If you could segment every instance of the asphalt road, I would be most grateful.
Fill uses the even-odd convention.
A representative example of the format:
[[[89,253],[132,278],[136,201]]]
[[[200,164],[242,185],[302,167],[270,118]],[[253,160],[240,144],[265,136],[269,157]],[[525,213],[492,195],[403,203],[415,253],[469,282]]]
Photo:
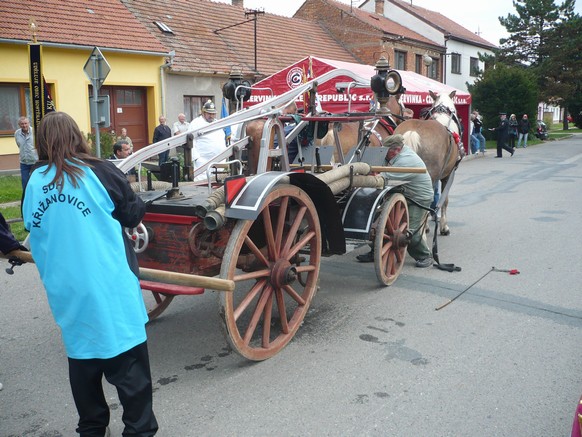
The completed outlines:
[[[441,261],[459,264],[463,271],[450,273],[431,268],[416,269],[409,258],[400,277],[392,287],[378,287],[373,266],[354,262],[357,251],[323,260],[318,293],[298,334],[279,355],[260,363],[249,362],[228,350],[219,324],[215,294],[176,298],[167,311],[148,327],[155,409],[160,425],[158,436],[453,436],[556,437],[570,434],[574,410],[582,389],[580,366],[582,359],[581,232],[582,135],[573,138],[518,150],[512,158],[493,159],[494,153],[461,163],[451,194],[449,212],[450,236],[439,239]],[[12,277],[3,273],[6,263],[0,260],[0,323],[0,383],[0,436],[73,436],[77,418],[68,384],[66,361],[58,330],[53,321],[34,265],[20,266]],[[108,385],[107,397],[112,409],[112,435],[121,436],[121,410],[114,390]],[[441,310],[434,310],[463,291],[463,295]],[[518,276],[492,269],[519,269]]]

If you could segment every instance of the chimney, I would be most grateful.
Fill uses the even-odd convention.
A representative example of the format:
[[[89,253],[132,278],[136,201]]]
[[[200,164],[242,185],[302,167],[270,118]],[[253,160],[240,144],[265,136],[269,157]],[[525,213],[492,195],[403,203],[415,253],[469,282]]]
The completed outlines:
[[[232,4],[233,6],[244,7],[244,0],[232,0]]]
[[[384,0],[375,0],[375,13],[383,16],[384,14]],[[234,4],[234,0],[233,0],[233,2]]]

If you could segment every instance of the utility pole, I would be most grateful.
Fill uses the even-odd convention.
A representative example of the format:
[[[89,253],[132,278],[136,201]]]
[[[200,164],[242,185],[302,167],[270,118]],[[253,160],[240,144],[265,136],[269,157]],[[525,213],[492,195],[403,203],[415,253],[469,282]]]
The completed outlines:
[[[264,10],[253,9],[251,10],[245,10],[245,18],[248,18],[249,16],[253,16],[252,20],[254,21],[254,68],[255,72],[258,72],[257,59],[257,26],[258,16],[260,15],[264,15]]]

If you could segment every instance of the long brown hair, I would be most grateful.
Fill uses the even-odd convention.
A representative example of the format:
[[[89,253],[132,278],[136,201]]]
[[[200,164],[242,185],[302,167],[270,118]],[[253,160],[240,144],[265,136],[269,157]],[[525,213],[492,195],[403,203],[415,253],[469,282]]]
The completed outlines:
[[[50,112],[43,117],[39,126],[37,134],[39,161],[48,161],[48,167],[45,174],[55,165],[56,173],[51,183],[55,183],[61,188],[64,184],[65,173],[75,188],[79,186],[79,180],[84,174],[83,169],[78,167],[91,167],[91,162],[99,159],[91,155],[91,151],[77,124],[71,116],[63,112]]]

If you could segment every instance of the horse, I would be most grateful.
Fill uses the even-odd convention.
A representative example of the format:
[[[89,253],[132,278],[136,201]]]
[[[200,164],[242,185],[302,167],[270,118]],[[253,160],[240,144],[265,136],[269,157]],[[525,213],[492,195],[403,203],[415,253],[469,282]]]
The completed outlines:
[[[314,141],[316,146],[334,145],[336,142],[334,127],[337,132],[338,139],[344,156],[347,156],[350,150],[364,140],[366,146],[375,147],[382,146],[383,139],[392,134],[395,128],[405,119],[404,114],[406,109],[400,101],[400,95],[391,95],[386,105],[390,112],[386,115],[367,122],[362,124],[359,122],[331,123],[330,122],[328,132],[322,139]],[[334,154],[334,159],[338,160],[337,154]]]
[[[460,142],[461,129],[453,99],[455,95],[455,90],[448,95],[438,95],[429,90],[434,102],[427,115],[427,119],[414,119],[404,121],[394,130],[394,134],[402,134],[405,138],[405,143],[410,142],[412,138],[408,132],[418,132],[420,141],[409,144],[423,160],[435,186],[440,180],[443,191],[446,186],[450,176],[464,155],[464,151]],[[446,196],[441,207],[440,230],[441,235],[450,235],[450,229],[447,222],[448,195]]]

